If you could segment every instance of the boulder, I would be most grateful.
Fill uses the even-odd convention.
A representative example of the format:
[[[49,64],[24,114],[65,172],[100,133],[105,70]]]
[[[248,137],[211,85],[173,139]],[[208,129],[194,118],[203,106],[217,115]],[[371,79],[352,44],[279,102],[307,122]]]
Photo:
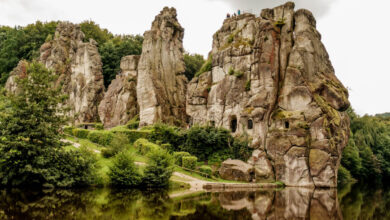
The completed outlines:
[[[225,161],[224,161],[221,166],[219,170],[219,174],[223,179],[239,181],[247,182],[251,182],[254,176],[253,170],[253,166],[250,165],[240,160],[233,160],[229,159]]]

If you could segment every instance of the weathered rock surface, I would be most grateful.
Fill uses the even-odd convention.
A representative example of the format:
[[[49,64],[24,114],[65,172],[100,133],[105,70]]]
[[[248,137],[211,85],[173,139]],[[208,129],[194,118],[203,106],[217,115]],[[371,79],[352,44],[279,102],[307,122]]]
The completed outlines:
[[[179,24],[177,18],[176,9],[165,7],[155,19],[152,24],[152,27],[150,31],[145,32],[144,37],[142,53],[138,67],[137,96],[140,112],[140,124],[141,126],[155,123],[159,121],[172,124],[180,125],[186,122],[186,111],[185,107],[186,103],[186,88],[187,80],[183,73],[185,70],[182,41],[184,33],[184,29]]]
[[[249,182],[252,181],[254,175],[253,174],[253,167],[244,162],[240,160],[234,160],[228,159],[222,163],[220,169],[219,168],[219,173],[222,178],[230,180],[243,181]]]
[[[349,132],[349,118],[344,111],[349,107],[348,92],[335,75],[334,71],[325,48],[321,41],[321,36],[316,29],[316,22],[311,12],[304,10],[294,11],[294,3],[289,2],[276,8],[263,10],[260,17],[250,14],[245,14],[225,20],[221,29],[216,32],[213,38],[213,46],[210,56],[212,60],[212,70],[194,78],[188,85],[186,109],[192,123],[203,124],[209,123],[231,129],[235,135],[248,134],[253,138],[252,145],[255,150],[247,163],[255,168],[256,181],[281,181],[290,186],[333,187],[337,186],[337,173],[342,151],[348,140]]]
[[[99,116],[105,127],[109,128],[125,124],[131,119],[138,114],[139,110],[137,100],[136,88],[137,84],[137,74],[138,64],[140,56],[136,55],[131,55],[122,58],[120,66],[121,71],[111,83],[108,88],[106,92],[104,97],[99,106]]]
[[[7,81],[5,85],[5,89],[9,92],[13,94],[15,94],[16,93],[18,88],[17,87],[16,78],[18,77],[22,77],[27,76],[27,70],[28,62],[24,60],[20,60],[18,64],[11,72]]]
[[[98,106],[104,95],[104,88],[102,70],[102,62],[95,41],[83,42],[84,36],[79,26],[68,22],[60,22],[57,27],[54,38],[50,41],[43,44],[40,49],[40,61],[48,68],[53,70],[59,77],[57,84],[62,86],[63,90],[69,97],[67,105],[70,109],[69,116],[74,117],[75,122],[94,122],[98,120]]]

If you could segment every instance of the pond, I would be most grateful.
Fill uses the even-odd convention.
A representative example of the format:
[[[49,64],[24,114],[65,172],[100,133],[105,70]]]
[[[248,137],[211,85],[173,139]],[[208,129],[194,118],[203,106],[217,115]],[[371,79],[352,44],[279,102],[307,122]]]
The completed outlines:
[[[375,189],[365,186],[354,185],[337,190],[294,188],[288,188],[276,190],[269,190],[222,192],[201,192],[174,198],[169,198],[169,192],[126,190],[114,190],[105,188],[99,189],[67,190],[52,190],[37,192],[23,192],[17,189],[0,191],[0,219],[160,219],[249,219],[386,219],[390,219],[390,191],[381,188]]]

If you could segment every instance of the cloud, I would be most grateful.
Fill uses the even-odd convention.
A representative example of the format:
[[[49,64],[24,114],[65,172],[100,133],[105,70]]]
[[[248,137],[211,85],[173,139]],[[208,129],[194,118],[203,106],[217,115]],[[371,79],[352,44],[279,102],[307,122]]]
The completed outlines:
[[[271,8],[283,4],[288,1],[284,0],[208,0],[211,1],[217,1],[226,3],[230,5],[232,9],[239,9],[253,13],[258,14],[262,9],[267,8]],[[329,10],[332,4],[338,0],[295,0],[296,9],[303,8],[307,9],[313,12],[314,15],[318,18],[324,16]]]

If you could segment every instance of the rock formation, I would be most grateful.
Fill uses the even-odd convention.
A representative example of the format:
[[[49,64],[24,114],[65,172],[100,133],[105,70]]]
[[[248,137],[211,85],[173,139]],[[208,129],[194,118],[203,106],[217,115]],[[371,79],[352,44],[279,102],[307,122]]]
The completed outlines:
[[[342,151],[348,140],[349,132],[349,118],[344,111],[349,107],[348,92],[336,77],[327,53],[321,41],[321,36],[316,29],[316,22],[311,12],[304,10],[294,11],[294,3],[290,2],[273,9],[263,9],[260,17],[250,14],[245,14],[225,20],[221,29],[217,31],[213,37],[213,46],[209,56],[212,66],[211,71],[206,72],[195,78],[188,85],[186,109],[192,123],[203,124],[209,123],[228,128],[236,135],[247,133],[252,137],[253,154],[248,163],[254,167],[254,178],[258,181],[282,181],[289,186],[332,187],[337,186],[337,173]]]
[[[5,89],[13,94],[17,93],[17,87],[16,78],[18,77],[22,77],[27,75],[27,70],[28,62],[25,60],[21,60],[15,68],[11,71],[8,79],[5,85]]]
[[[122,58],[120,65],[121,71],[111,83],[107,90],[104,97],[99,106],[99,116],[105,127],[111,128],[116,126],[125,124],[131,119],[138,114],[139,110],[138,107],[136,91],[137,81],[137,69],[140,56],[136,55],[131,55]]]
[[[62,86],[64,93],[68,94],[69,98],[66,105],[70,108],[69,116],[74,117],[75,122],[94,122],[98,120],[98,106],[103,97],[104,92],[104,88],[102,70],[102,62],[95,41],[91,39],[88,43],[83,42],[84,35],[79,26],[68,22],[63,22],[58,24],[53,40],[43,44],[40,49],[40,61],[48,68],[52,70],[60,76],[56,84]]]
[[[137,96],[140,112],[140,126],[147,125],[160,121],[167,123],[179,125],[186,122],[186,111],[185,107],[186,101],[186,87],[187,81],[184,75],[185,68],[183,56],[183,49],[182,42],[184,30],[178,22],[175,8],[169,8],[165,7],[155,19],[153,23],[150,31],[145,32],[144,37],[142,54],[138,66]]]

